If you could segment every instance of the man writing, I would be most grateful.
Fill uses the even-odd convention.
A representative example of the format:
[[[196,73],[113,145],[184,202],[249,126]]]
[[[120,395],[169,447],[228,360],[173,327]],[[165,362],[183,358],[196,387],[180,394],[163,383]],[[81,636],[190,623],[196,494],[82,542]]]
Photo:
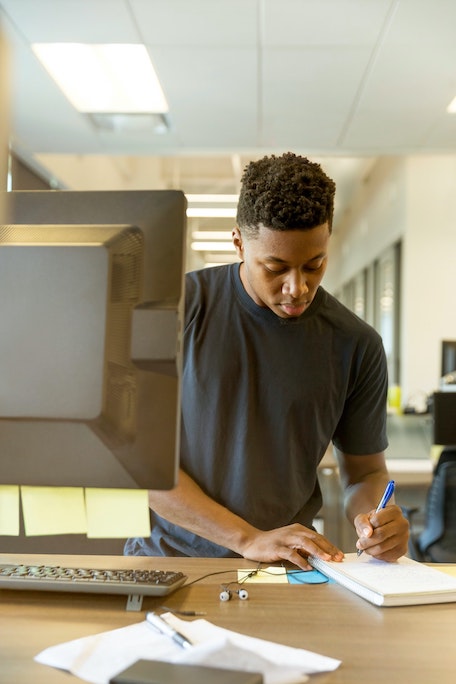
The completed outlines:
[[[126,554],[209,556],[240,556],[260,562],[289,561],[303,569],[310,569],[306,556],[314,554],[326,560],[343,560],[343,552],[311,527],[322,503],[316,470],[329,444],[333,442],[340,470],[346,516],[355,524],[359,550],[391,562],[407,552],[408,524],[394,503],[375,513],[389,477],[385,466],[387,370],[381,337],[322,288],[320,284],[326,270],[333,215],[335,186],[318,165],[291,152],[250,163],[244,172],[233,239],[240,263],[187,273],[182,400],[181,470],[177,488],[164,492],[152,491],[149,496],[152,520],[152,538],[127,541]]]

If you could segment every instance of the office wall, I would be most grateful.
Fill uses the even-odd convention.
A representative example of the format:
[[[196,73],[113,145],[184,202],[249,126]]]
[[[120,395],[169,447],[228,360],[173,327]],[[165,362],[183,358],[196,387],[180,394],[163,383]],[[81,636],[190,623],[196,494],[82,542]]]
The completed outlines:
[[[10,159],[11,186],[11,190],[46,190],[51,188],[48,180],[29,167],[29,166],[20,160],[13,152]]]
[[[339,216],[331,241],[331,248],[329,264],[325,280],[326,284],[332,291],[336,291],[353,278],[364,268],[368,267],[382,252],[400,239],[404,232],[406,224],[406,181],[405,158],[380,158],[360,185],[350,208],[341,219]]]
[[[418,393],[430,393],[437,387],[440,371],[440,346],[442,338],[456,339],[455,295],[456,291],[456,206],[453,198],[456,194],[456,155],[423,156],[381,158],[360,187],[350,210],[343,218],[332,239],[330,265],[327,272],[326,285],[330,290],[336,292],[362,269],[368,267],[390,246],[401,240],[402,244],[400,297],[401,301],[400,317],[401,337],[399,382],[402,389],[402,403]]]
[[[442,339],[456,339],[456,155],[447,156],[413,157],[406,160],[407,178],[407,223],[403,243],[402,286],[402,383],[412,391],[429,391],[435,389],[440,373]]]
[[[160,157],[145,157],[133,156],[129,157],[114,155],[83,155],[73,154],[57,155],[45,154],[43,159],[41,155],[37,155],[36,159],[46,168],[59,170],[59,181],[55,180],[56,184],[61,185],[60,178],[64,178],[65,188],[73,190],[118,190],[165,189]]]
[[[2,28],[0,18],[0,190],[4,192],[7,188],[8,156],[9,124],[10,120],[9,111],[9,99],[10,89],[9,50]],[[0,215],[2,211],[2,207],[0,205]]]

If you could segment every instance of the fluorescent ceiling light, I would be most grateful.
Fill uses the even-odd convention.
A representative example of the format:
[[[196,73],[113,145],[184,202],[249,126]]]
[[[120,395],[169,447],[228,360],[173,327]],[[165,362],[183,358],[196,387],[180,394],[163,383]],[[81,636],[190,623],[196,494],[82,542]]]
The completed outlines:
[[[236,207],[187,207],[187,217],[194,218],[236,218]]]
[[[98,112],[123,113],[163,113],[168,111],[168,105],[157,76],[145,46],[140,44],[90,44],[68,43],[32,44],[34,53],[76,109],[81,112],[90,113]]]
[[[191,245],[192,250],[197,251],[209,251],[214,252],[218,251],[229,252],[234,250],[234,246],[232,242],[221,242],[223,241],[215,242],[208,241],[204,242],[202,241],[200,242],[192,242]]]
[[[239,199],[239,195],[235,194],[186,194],[186,197],[189,203],[224,203],[228,204],[231,203],[237,203]]]
[[[450,113],[456,113],[456,96],[450,103],[447,108],[447,112]]]
[[[155,134],[164,134],[168,132],[169,128],[168,118],[165,114],[157,113],[119,113],[98,112],[86,114],[96,127],[102,130],[113,132],[151,132]]]
[[[231,231],[192,231],[192,238],[195,240],[224,240],[226,241],[231,239],[232,235]]]

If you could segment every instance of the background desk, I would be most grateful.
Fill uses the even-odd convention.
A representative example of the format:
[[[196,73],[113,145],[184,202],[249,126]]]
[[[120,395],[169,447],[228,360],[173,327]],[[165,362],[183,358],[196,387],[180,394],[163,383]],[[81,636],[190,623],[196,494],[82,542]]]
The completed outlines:
[[[210,577],[166,597],[165,602],[170,608],[205,611],[207,620],[232,630],[315,652],[342,660],[342,665],[334,672],[310,677],[314,684],[396,684],[407,682],[415,684],[454,684],[456,669],[456,651],[454,646],[456,604],[390,608],[377,608],[335,584],[309,585],[249,584],[249,601],[242,601],[235,597],[227,603],[219,602],[220,585],[236,580],[236,569],[254,567],[252,563],[241,560],[137,558],[89,556],[25,556],[2,554],[0,562],[46,562],[97,567],[152,567],[182,570],[192,580],[208,573],[227,570],[226,574]],[[6,591],[0,592],[0,681],[17,684],[70,684],[81,680],[49,667],[34,662],[33,657],[44,648],[63,642],[136,623],[144,619],[144,613],[126,612],[126,597],[114,596]],[[145,597],[142,611],[156,609],[162,601]]]

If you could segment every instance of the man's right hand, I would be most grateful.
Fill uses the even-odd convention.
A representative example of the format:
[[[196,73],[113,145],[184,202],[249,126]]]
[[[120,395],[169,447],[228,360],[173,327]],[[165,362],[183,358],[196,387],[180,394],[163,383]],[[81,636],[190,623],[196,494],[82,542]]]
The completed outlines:
[[[208,497],[195,482],[184,472],[180,470],[179,483],[174,489],[167,491],[149,491],[149,506],[165,519],[211,541],[229,549],[251,561],[266,562],[289,561],[303,570],[312,569],[306,558],[310,555],[314,555],[324,560],[342,561],[344,553],[315,531],[297,523],[267,531],[260,530]]]
[[[256,530],[242,547],[242,554],[244,558],[261,562],[289,561],[304,571],[313,569],[306,559],[309,555],[314,555],[324,560],[342,561],[344,557],[343,552],[314,530],[307,528],[300,524],[296,523],[268,531]]]

